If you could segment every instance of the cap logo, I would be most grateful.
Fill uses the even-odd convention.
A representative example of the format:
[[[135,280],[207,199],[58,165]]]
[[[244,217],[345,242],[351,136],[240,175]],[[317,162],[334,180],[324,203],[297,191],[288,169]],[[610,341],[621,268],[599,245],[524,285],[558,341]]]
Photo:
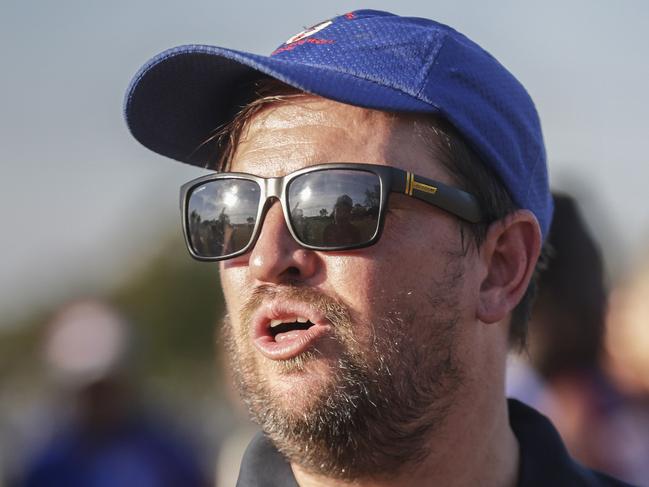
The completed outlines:
[[[311,27],[289,38],[284,44],[290,44],[305,38],[311,36],[320,31],[324,29],[333,23],[332,19],[322,22]]]

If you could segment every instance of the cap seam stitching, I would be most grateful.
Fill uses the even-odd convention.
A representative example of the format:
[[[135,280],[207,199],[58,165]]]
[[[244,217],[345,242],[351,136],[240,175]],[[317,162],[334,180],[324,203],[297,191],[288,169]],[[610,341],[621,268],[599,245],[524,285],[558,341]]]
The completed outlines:
[[[434,52],[429,53],[430,59],[422,70],[423,75],[421,85],[416,95],[416,97],[434,106],[427,97],[421,96],[426,87],[425,81],[429,79],[431,71],[445,42],[448,37],[448,33],[440,31],[431,31],[429,35],[432,38],[437,38],[436,42],[434,42],[430,50]]]
[[[413,98],[419,101],[423,101],[435,109],[440,109],[429,100],[418,96],[418,92],[408,92],[400,88],[395,87],[367,77],[360,76],[354,73],[350,73],[346,71],[339,70],[326,65],[306,63],[299,63],[299,64],[313,67],[324,70],[342,74],[361,80],[375,84],[379,86],[391,89],[397,91]],[[278,61],[286,62],[285,60],[278,59]],[[251,66],[248,67],[258,70],[258,69]]]

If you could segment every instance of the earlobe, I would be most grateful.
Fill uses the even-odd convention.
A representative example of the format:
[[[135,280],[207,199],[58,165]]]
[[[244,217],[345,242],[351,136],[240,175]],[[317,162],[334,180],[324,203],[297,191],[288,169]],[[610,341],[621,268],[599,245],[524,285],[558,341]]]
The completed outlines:
[[[477,311],[477,318],[484,323],[493,323],[501,321],[519,302],[526,290],[535,268],[540,252],[542,238],[537,218],[528,210],[518,210],[491,224],[488,230],[486,238],[481,248],[481,257],[486,269],[485,276],[481,283]]]

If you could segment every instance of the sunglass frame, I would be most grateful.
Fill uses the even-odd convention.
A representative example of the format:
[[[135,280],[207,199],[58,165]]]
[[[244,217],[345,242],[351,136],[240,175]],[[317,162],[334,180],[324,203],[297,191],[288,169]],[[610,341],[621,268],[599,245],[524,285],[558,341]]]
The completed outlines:
[[[337,251],[358,249],[370,246],[377,242],[382,233],[389,193],[394,192],[405,194],[444,210],[470,223],[477,223],[483,220],[478,201],[473,195],[435,180],[427,178],[390,166],[361,163],[324,163],[303,168],[283,176],[271,178],[265,178],[248,173],[226,172],[206,175],[188,182],[181,186],[180,199],[183,232],[186,245],[192,257],[201,261],[218,261],[230,259],[247,253],[256,243],[266,214],[272,204],[272,199],[278,199],[281,205],[285,221],[292,238],[303,247],[315,251]],[[301,241],[294,228],[289,213],[287,198],[287,190],[292,180],[305,174],[334,169],[367,171],[378,176],[380,187],[380,196],[379,211],[376,230],[370,239],[361,243],[336,246],[314,246]],[[240,179],[254,182],[260,187],[260,196],[255,223],[248,244],[238,251],[221,256],[205,256],[194,252],[190,235],[188,214],[189,202],[193,189],[208,182],[228,179]]]

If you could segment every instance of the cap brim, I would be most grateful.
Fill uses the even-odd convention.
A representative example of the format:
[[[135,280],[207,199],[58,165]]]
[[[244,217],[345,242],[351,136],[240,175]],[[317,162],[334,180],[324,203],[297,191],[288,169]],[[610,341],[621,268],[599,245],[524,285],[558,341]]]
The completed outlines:
[[[435,112],[435,107],[404,92],[352,74],[327,67],[307,64],[205,45],[189,45],[174,48],[161,53],[143,66],[133,79],[127,91],[124,108],[127,124],[134,137],[145,146],[160,154],[192,165],[205,166],[207,161],[215,158],[215,144],[205,142],[217,129],[228,123],[241,107],[241,101],[252,97],[252,81],[268,76],[304,91],[349,104],[388,111]]]

